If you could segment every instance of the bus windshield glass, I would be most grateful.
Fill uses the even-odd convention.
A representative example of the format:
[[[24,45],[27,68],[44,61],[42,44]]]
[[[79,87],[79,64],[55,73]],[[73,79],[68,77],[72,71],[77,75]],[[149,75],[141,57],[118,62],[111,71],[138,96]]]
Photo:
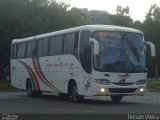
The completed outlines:
[[[96,70],[108,72],[144,72],[145,70],[145,55],[144,46],[143,35],[139,33],[123,32],[116,32],[102,31],[96,32],[94,32],[93,36],[99,43],[100,48],[99,55],[95,55],[94,58],[94,66]]]

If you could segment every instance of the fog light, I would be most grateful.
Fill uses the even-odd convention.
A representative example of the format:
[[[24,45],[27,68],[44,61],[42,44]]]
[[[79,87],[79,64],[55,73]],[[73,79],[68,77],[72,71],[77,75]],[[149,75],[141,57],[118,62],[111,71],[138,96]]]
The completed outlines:
[[[106,91],[105,90],[104,88],[100,88],[102,89],[100,90],[102,93]]]
[[[143,92],[145,90],[142,88],[140,88],[140,92]]]

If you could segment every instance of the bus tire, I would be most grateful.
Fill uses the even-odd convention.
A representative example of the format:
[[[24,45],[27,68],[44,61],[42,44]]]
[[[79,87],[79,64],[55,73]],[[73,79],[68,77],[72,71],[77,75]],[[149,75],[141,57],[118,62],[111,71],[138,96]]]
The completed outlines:
[[[72,86],[71,97],[74,102],[82,102],[84,98],[84,96],[80,95],[78,95],[78,90],[76,84],[75,84]]]
[[[27,95],[30,97],[34,97],[34,92],[32,87],[32,83],[31,80],[27,80],[26,87]]]
[[[26,90],[29,97],[41,97],[42,93],[41,91],[34,91],[33,89],[31,80],[28,80],[26,86]]]
[[[109,96],[111,97],[112,102],[116,103],[120,103],[122,99],[123,96],[113,95]]]

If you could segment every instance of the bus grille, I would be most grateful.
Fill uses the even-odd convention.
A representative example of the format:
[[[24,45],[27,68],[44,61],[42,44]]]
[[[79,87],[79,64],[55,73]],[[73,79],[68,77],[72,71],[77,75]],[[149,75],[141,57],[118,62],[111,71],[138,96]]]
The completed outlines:
[[[125,83],[127,82],[122,83],[116,82],[111,83],[115,85],[124,86],[133,85],[135,83]]]
[[[109,91],[112,93],[131,93],[135,92],[137,88],[109,88]]]

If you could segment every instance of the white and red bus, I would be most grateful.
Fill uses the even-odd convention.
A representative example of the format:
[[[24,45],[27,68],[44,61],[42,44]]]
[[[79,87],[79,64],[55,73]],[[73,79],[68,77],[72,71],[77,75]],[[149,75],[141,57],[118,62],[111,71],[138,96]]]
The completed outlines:
[[[110,96],[113,102],[120,102],[123,96],[136,95],[144,95],[146,88],[146,82],[147,76],[145,55],[146,49],[146,44],[151,47],[151,55],[155,57],[155,48],[153,44],[149,42],[144,42],[144,37],[142,32],[138,30],[130,28],[108,25],[87,25],[83,26],[67,29],[49,33],[26,38],[22,39],[15,39],[12,41],[11,60],[11,85],[17,88],[22,89],[26,89],[29,96],[33,97],[41,95],[43,91],[53,92],[57,92],[61,96],[70,96],[75,101],[79,101],[83,100],[84,96]]]

